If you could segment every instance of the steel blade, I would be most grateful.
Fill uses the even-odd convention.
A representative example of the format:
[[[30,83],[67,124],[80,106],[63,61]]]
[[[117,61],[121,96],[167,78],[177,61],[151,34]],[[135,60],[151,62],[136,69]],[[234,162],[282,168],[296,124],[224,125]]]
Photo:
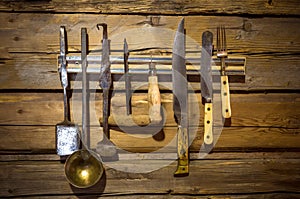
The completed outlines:
[[[202,103],[208,103],[212,102],[213,93],[211,92],[213,91],[212,84],[212,69],[211,65],[212,53],[213,34],[209,31],[205,31],[202,35],[202,43],[201,62],[201,89]]]
[[[184,125],[186,128],[187,116],[187,95],[188,91],[187,86],[186,72],[185,49],[185,42],[184,23],[184,19],[182,19],[179,24],[176,32],[173,46],[172,61],[172,73],[173,95],[173,109],[175,118],[180,125]],[[186,121],[182,121],[183,118]]]

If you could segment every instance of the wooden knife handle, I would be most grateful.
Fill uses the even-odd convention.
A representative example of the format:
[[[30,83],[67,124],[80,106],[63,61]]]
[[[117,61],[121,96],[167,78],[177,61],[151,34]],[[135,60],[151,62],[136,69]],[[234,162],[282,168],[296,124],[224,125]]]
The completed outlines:
[[[229,118],[231,117],[231,113],[230,98],[229,84],[228,80],[228,76],[226,75],[222,75],[221,78],[221,91],[222,109],[222,114],[224,118]]]
[[[188,129],[181,126],[179,126],[177,130],[177,152],[178,158],[177,169],[174,174],[175,177],[181,177],[188,176],[189,174],[189,148],[189,144]]]
[[[161,112],[161,98],[159,89],[158,84],[158,80],[157,76],[149,76],[148,78],[149,84],[148,90],[148,94],[149,112],[149,116],[151,123],[160,123],[162,119]]]
[[[204,144],[207,145],[212,145],[213,143],[213,114],[212,103],[205,103],[205,107],[204,124]]]

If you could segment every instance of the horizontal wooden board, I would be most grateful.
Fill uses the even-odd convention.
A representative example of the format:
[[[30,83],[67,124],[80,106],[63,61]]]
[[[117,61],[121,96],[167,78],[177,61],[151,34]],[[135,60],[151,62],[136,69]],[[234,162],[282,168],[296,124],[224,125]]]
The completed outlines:
[[[171,52],[173,45],[174,35],[179,22],[183,18],[180,16],[161,16],[156,24],[149,23],[150,17],[135,15],[128,15],[124,16],[112,15],[74,14],[58,14],[10,13],[0,13],[0,25],[2,41],[2,51],[7,53],[12,52],[41,52],[54,53],[59,51],[59,27],[63,25],[67,31],[69,50],[80,51],[80,30],[83,26],[88,30],[90,50],[97,50],[101,49],[101,44],[102,32],[95,27],[99,23],[108,23],[108,36],[111,41],[111,50],[123,50],[123,39],[126,38],[129,46],[129,50],[136,50],[154,47],[161,49],[162,52]],[[185,22],[187,51],[191,50],[200,51],[202,32],[208,30],[216,34],[216,29],[218,25],[222,24],[226,26],[227,47],[230,54],[244,54],[255,55],[260,54],[270,56],[274,53],[278,56],[287,55],[293,53],[299,53],[299,29],[297,28],[300,18],[274,18],[270,17],[258,18],[235,17],[225,16],[185,16]]]
[[[42,161],[38,162],[32,161],[0,162],[1,171],[0,178],[0,197],[16,196],[21,197],[29,196],[66,195],[76,195],[87,194],[107,196],[113,196],[139,194],[155,194],[188,195],[192,196],[203,195],[235,194],[272,193],[299,193],[299,184],[300,162],[298,158],[294,159],[278,159],[266,158],[264,159],[221,160],[212,160],[190,161],[190,176],[183,178],[174,178],[173,173],[177,164],[174,163],[149,173],[132,173],[119,171],[112,168],[106,167],[106,174],[96,186],[88,189],[77,189],[69,185],[64,176],[64,165],[57,161]],[[132,161],[115,163],[120,166],[129,167],[135,166],[138,169],[146,166],[160,165],[164,161]]]
[[[270,128],[240,127],[224,127],[226,128],[216,130],[215,138],[218,138],[214,147],[213,151],[270,151],[293,150],[300,150],[300,129]],[[23,153],[55,153],[55,127],[51,126],[47,127],[43,126],[1,126],[0,131],[1,139],[4,141],[0,143],[0,151],[4,153],[16,152]],[[163,133],[152,136],[151,134],[139,133],[131,134],[116,130],[111,130],[111,139],[120,150],[121,154],[123,150],[135,153],[147,153],[151,152],[164,153],[168,152],[176,153],[176,127],[167,127],[163,129]],[[191,152],[198,152],[203,143],[203,127],[196,129],[191,129],[190,140],[191,144],[190,148]],[[102,129],[98,128],[91,128],[91,146],[94,150],[98,143],[102,138]]]
[[[300,94],[276,94],[232,94],[231,99],[232,113],[231,126],[240,127],[270,127],[299,128],[299,112],[295,111],[299,109],[300,103],[299,98]],[[17,126],[28,125],[55,125],[63,120],[63,98],[62,93],[39,93],[0,93],[0,123],[2,126],[7,125],[13,125]],[[147,118],[148,114],[148,106],[147,93],[134,93],[132,101],[133,113],[133,117],[138,119],[140,117]],[[190,117],[197,125],[198,121],[194,119],[199,118],[199,126],[201,126],[203,121],[203,107],[200,100],[201,96],[198,92],[196,95],[190,95]],[[102,117],[102,111],[101,92],[94,95],[91,94],[91,124],[99,127],[99,118]],[[112,117],[126,118],[124,93],[116,93],[112,99]],[[176,126],[172,109],[172,94],[166,93],[161,95],[162,99],[162,105],[165,110],[166,120],[165,126]],[[79,124],[81,123],[81,98],[80,93],[74,92],[71,101],[71,109],[72,121]],[[216,124],[222,122],[219,113],[215,111]],[[220,110],[220,103],[215,97],[215,106],[216,110]]]
[[[198,199],[205,199],[209,198],[220,199],[228,198],[235,199],[251,199],[254,197],[257,199],[280,199],[286,197],[292,199],[298,199],[300,194],[298,193],[291,193],[283,192],[285,193],[280,192],[282,193],[258,193],[252,194],[254,193],[248,194],[223,194],[225,195],[219,194],[206,194],[194,196],[190,196],[189,194],[184,195],[184,194],[151,194],[152,195],[147,194],[117,195],[113,195],[109,194],[109,198],[126,199],[141,199],[139,198],[148,199],[168,199],[172,198],[177,199],[195,199],[195,197]],[[71,195],[63,196],[54,195],[56,196],[30,196],[30,198],[47,199],[66,199],[79,198],[75,195]],[[92,194],[86,194],[81,198],[100,198],[105,196],[96,196]]]
[[[299,152],[286,152],[288,151],[280,152],[270,152],[272,151],[266,152],[261,151],[259,152],[237,152],[239,151],[233,152],[226,152],[216,152],[210,153],[203,157],[199,157],[199,153],[195,152],[190,153],[190,161],[201,160],[235,160],[258,159],[299,159]],[[46,154],[0,154],[0,162],[33,161],[61,161],[60,157],[56,154],[50,154],[44,153]],[[177,155],[172,153],[167,153],[155,154],[151,155],[150,153],[141,153],[129,154],[119,153],[120,160],[157,160],[172,159],[173,155]]]
[[[88,28],[90,49],[96,52],[100,50],[101,31],[97,31],[96,24],[102,22],[108,23],[109,38],[111,39],[111,50],[119,50],[113,54],[122,57],[123,39],[126,38],[129,45],[129,50],[148,50],[139,53],[149,54],[149,49],[156,49],[156,53],[168,54],[172,51],[174,32],[181,17],[169,16],[162,16],[157,24],[149,24],[150,17],[144,16],[122,16],[74,14],[56,14],[8,13],[0,13],[0,33],[2,40],[0,51],[0,59],[1,89],[56,89],[61,88],[57,71],[57,57],[59,50],[59,25],[65,25],[68,33],[69,51],[80,51],[80,27]],[[246,69],[246,83],[230,85],[232,89],[252,90],[259,89],[299,89],[300,85],[298,65],[299,65],[299,39],[298,18],[252,18],[217,16],[212,17],[206,16],[186,16],[187,51],[194,51],[200,58],[201,35],[203,31],[209,30],[216,34],[216,26],[220,24],[226,25],[229,56],[243,56],[247,58]]]
[[[272,1],[254,0],[256,1],[245,0],[237,2],[234,2],[227,0],[221,2],[217,1],[204,1],[206,0],[190,1],[185,0],[183,1],[176,0],[168,1],[154,1],[146,0],[135,2],[137,1],[100,1],[102,2],[94,1],[68,1],[57,0],[53,1],[36,1],[32,2],[8,1],[0,1],[0,11],[21,12],[53,12],[79,13],[81,12],[90,13],[125,14],[130,14],[134,13],[139,14],[148,14],[152,15],[163,14],[203,14],[208,15],[212,14],[239,15],[299,15],[298,3],[298,0],[278,1]]]

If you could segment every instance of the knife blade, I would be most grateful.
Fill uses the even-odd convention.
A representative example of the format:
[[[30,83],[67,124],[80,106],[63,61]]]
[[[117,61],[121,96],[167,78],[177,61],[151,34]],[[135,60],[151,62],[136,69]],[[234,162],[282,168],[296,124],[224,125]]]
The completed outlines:
[[[123,52],[124,50],[124,66],[125,80],[126,98],[126,109],[127,115],[128,115],[132,114],[131,99],[131,81],[129,73],[129,66],[128,62],[129,54],[128,45],[126,39],[124,39]]]
[[[103,131],[107,138],[110,139],[108,123],[109,111],[110,106],[109,105],[109,92],[111,85],[111,81],[110,62],[109,58],[110,50],[110,46],[109,48],[110,43],[108,39],[107,30],[107,24],[103,23],[101,24],[97,24],[97,27],[102,26],[103,28],[102,50],[102,57],[100,71],[99,82],[100,86],[103,90]]]
[[[188,149],[189,145],[188,128],[188,91],[186,75],[185,42],[184,17],[180,22],[177,29],[174,40],[172,58],[172,74],[173,96],[173,106],[174,116],[176,121],[178,125],[177,132],[177,154],[178,156],[177,169],[174,174],[175,177],[186,176],[189,174],[189,153]]]
[[[202,35],[202,41],[201,62],[201,90],[202,102],[204,105],[204,145],[206,149],[210,150],[213,143],[213,108],[212,104],[213,100],[213,88],[212,71],[211,62],[213,45],[212,47],[213,39],[213,34],[209,31],[205,31]]]

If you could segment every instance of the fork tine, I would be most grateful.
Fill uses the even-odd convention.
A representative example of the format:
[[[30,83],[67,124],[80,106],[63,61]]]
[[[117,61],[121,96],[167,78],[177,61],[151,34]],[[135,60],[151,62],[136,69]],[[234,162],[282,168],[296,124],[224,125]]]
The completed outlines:
[[[217,30],[217,52],[221,51],[220,50],[220,28],[218,25]]]
[[[227,51],[226,39],[226,35],[225,26],[223,26],[223,50],[226,51]]]
[[[220,52],[227,51],[227,47],[226,36],[225,26],[223,25],[221,25],[217,27],[217,52]]]

